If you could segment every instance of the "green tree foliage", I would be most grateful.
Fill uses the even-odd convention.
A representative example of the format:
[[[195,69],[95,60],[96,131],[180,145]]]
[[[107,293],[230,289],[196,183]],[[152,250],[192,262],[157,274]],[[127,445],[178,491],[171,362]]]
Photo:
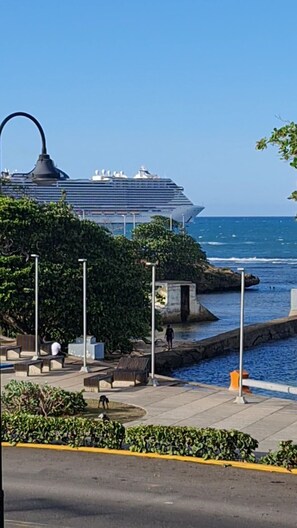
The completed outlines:
[[[170,217],[165,217],[161,215],[154,215],[152,218],[152,222],[155,224],[161,225],[162,226],[168,230],[170,230],[171,224],[173,230],[180,230],[182,226],[180,223],[173,219],[168,218]]]
[[[27,413],[33,415],[54,416],[73,415],[81,413],[85,410],[87,404],[83,396],[83,391],[77,392],[66,391],[58,387],[53,387],[46,384],[42,386],[31,382],[11,380],[5,387],[1,395],[1,401],[4,411],[12,413]]]
[[[153,262],[158,261],[158,265],[156,268],[156,276],[158,280],[189,280],[198,282],[201,271],[198,264],[206,261],[206,255],[201,249],[200,245],[190,235],[172,232],[158,219],[148,224],[143,224],[136,227],[133,240],[140,258],[144,260]]]
[[[264,150],[270,145],[276,146],[281,159],[285,160],[290,162],[290,166],[297,169],[297,123],[291,122],[279,128],[274,128],[269,138],[265,137],[259,140],[256,144],[256,150]],[[297,191],[294,191],[289,198],[292,199],[297,200]]]
[[[0,195],[0,325],[9,332],[34,333],[34,262],[30,255],[36,252],[39,256],[39,288],[40,304],[39,325],[40,335],[66,342],[81,334],[82,324],[82,267],[78,262],[78,258],[87,258],[87,281],[88,333],[93,334],[100,340],[105,342],[108,349],[124,348],[129,344],[129,339],[147,335],[149,318],[149,278],[145,269],[137,262],[133,245],[121,236],[115,240],[107,230],[90,221],[80,221],[63,199],[57,203],[40,204],[25,197],[18,200]]]

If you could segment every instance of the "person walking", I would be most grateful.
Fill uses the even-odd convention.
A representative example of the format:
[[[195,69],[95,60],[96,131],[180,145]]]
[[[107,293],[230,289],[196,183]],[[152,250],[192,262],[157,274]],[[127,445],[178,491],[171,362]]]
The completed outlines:
[[[174,336],[174,331],[170,324],[168,324],[166,329],[165,336],[167,342],[168,348],[168,350],[172,349],[173,342]]]

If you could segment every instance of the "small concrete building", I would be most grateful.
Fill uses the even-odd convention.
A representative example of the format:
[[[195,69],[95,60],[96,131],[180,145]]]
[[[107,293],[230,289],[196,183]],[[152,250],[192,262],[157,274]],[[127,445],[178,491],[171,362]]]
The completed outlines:
[[[203,321],[213,321],[218,319],[198,301],[196,293],[196,284],[189,281],[164,280],[164,281],[156,281],[156,307],[159,311],[162,317],[164,323],[196,322]]]
[[[289,316],[297,316],[297,290],[296,288],[292,288],[294,289],[291,289],[291,302]]]

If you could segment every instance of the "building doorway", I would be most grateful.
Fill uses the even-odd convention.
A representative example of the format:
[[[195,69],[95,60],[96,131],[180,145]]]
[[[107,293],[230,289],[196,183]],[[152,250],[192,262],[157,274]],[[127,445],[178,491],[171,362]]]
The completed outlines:
[[[187,285],[182,285],[181,288],[181,322],[187,322],[189,314],[190,314],[190,307],[189,290],[189,286]]]

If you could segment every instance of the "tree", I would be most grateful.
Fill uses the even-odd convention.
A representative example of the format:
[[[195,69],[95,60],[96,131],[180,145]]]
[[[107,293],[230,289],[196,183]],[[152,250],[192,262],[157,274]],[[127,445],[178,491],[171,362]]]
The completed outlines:
[[[297,123],[291,122],[279,128],[274,128],[269,138],[265,137],[259,140],[256,144],[256,150],[263,150],[267,148],[269,144],[278,147],[278,152],[281,158],[282,159],[290,162],[290,166],[297,169]],[[297,200],[297,191],[293,191],[289,198],[292,199]]]
[[[179,222],[173,219],[160,215],[155,215],[153,216],[152,217],[152,221],[155,225],[156,224],[163,226],[165,229],[170,230],[170,224],[172,224],[172,229],[175,230],[180,230],[182,226]]]
[[[133,240],[140,259],[151,261],[158,261],[158,265],[156,268],[156,274],[157,280],[190,280],[195,282],[199,281],[201,271],[198,264],[206,261],[206,256],[199,244],[190,235],[172,232],[160,222],[157,217],[157,221],[153,221],[148,224],[143,224],[136,227]]]
[[[128,241],[113,238],[106,229],[88,221],[80,221],[63,198],[57,203],[40,204],[26,197],[18,199],[0,196],[0,325],[11,333],[34,333],[34,263],[30,255],[34,253],[39,254],[39,288],[40,302],[39,325],[40,335],[67,342],[80,335],[82,326],[82,270],[78,262],[78,258],[87,258],[87,331],[105,343],[107,348],[111,350],[128,346],[129,340],[147,335],[149,331],[150,307],[149,293],[150,289],[148,274],[136,260],[133,245]]]

